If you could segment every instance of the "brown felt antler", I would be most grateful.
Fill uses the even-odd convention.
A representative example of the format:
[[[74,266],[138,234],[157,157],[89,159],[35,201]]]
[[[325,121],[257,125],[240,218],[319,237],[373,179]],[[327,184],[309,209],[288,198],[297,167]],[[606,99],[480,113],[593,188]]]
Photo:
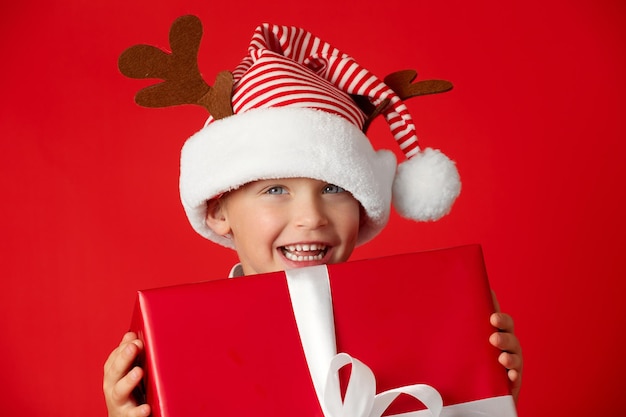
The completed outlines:
[[[213,87],[209,86],[203,79],[198,68],[197,59],[202,32],[202,24],[196,16],[184,16],[177,19],[172,25],[169,36],[170,45],[172,52],[168,53],[149,45],[136,45],[129,48],[120,55],[118,66],[121,72],[128,77],[137,79],[158,78],[165,81],[140,90],[135,97],[137,104],[147,107],[164,107],[183,104],[196,104],[205,107],[214,119],[220,119],[233,114],[231,99],[233,84],[233,75],[228,71],[222,71],[217,76]]]
[[[366,116],[362,130],[365,133],[374,119],[386,109],[389,104],[390,100],[385,98],[378,106],[374,106],[367,97],[363,96],[355,95],[351,95],[352,99],[356,102],[357,105]]]
[[[384,82],[403,100],[413,97],[430,94],[442,93],[450,90],[454,87],[451,82],[443,80],[424,80],[414,83],[411,82],[418,76],[416,70],[401,70],[388,75],[384,78]],[[385,111],[390,102],[390,99],[383,100],[378,106],[374,106],[366,97],[362,96],[352,95],[352,97],[360,108],[365,114],[366,118],[363,128],[363,132],[366,132],[372,121],[380,114]]]
[[[441,93],[451,90],[453,86],[451,82],[443,80],[424,80],[414,83],[411,82],[417,77],[417,72],[414,70],[402,70],[390,74],[384,78],[384,82],[397,93],[402,100],[423,95]]]

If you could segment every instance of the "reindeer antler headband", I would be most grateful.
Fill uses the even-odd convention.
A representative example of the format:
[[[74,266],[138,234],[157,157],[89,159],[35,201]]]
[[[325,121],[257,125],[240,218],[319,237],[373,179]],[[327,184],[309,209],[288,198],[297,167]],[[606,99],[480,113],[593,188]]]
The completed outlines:
[[[413,70],[394,72],[381,81],[347,55],[302,29],[269,24],[260,25],[255,31],[246,56],[233,72],[221,71],[211,87],[204,81],[199,71],[197,61],[202,31],[200,20],[193,16],[183,16],[174,22],[170,31],[171,54],[149,45],[135,45],[120,55],[119,68],[123,74],[132,78],[157,78],[165,81],[140,90],[136,96],[136,103],[148,107],[160,107],[193,103],[205,107],[211,115],[205,127],[185,143],[181,159],[181,198],[191,223],[201,235],[230,247],[231,242],[213,234],[204,223],[206,201],[216,195],[257,179],[301,176],[322,179],[346,188],[361,202],[369,219],[360,234],[360,241],[368,240],[382,228],[388,219],[392,182],[394,190],[394,203],[401,214],[417,220],[434,220],[446,214],[461,188],[455,165],[440,152],[429,149],[420,152],[412,119],[403,101],[409,98],[448,91],[453,87],[448,81],[432,80],[413,82],[417,75]],[[409,160],[401,164],[397,179],[395,160],[390,151],[374,151],[364,133],[372,120],[380,114],[385,117],[398,144]],[[275,160],[276,150],[281,152],[280,164]]]
[[[142,106],[155,108],[186,104],[195,104],[205,107],[216,120],[233,114],[230,101],[233,85],[232,73],[228,71],[223,71],[218,74],[213,87],[209,86],[202,77],[198,68],[197,59],[203,30],[200,20],[194,16],[185,16],[176,20],[171,28],[169,38],[171,53],[165,52],[153,46],[147,45],[135,45],[124,51],[119,58],[118,65],[122,73],[128,77],[138,79],[146,79],[157,78],[165,81],[140,90],[135,97],[136,103]]]

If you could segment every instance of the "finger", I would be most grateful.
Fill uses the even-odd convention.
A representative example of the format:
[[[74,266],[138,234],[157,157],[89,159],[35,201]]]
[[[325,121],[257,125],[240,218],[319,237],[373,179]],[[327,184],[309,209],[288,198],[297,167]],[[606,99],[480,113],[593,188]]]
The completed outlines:
[[[494,313],[490,316],[490,321],[491,325],[501,330],[506,332],[513,333],[514,331],[514,322],[511,316],[505,313],[498,312]]]
[[[127,332],[122,339],[120,343],[120,347],[124,346],[127,344],[131,343],[136,345],[139,349],[139,350],[143,349],[143,343],[138,337],[136,333],[132,332]]]
[[[510,378],[514,383],[520,374],[523,366],[523,361],[521,355],[515,354],[508,352],[502,352],[498,358],[498,362],[508,370],[509,370],[509,380]],[[510,372],[514,370],[516,372]]]
[[[521,383],[522,373],[516,369],[510,369],[506,372],[510,380],[518,385]]]
[[[500,350],[518,354],[521,353],[521,346],[518,339],[513,333],[501,332],[495,332],[490,335],[489,341],[492,345]]]
[[[120,344],[120,345],[126,342],[128,342],[139,338],[135,332],[128,331],[130,332],[125,333]]]
[[[516,404],[518,403],[519,396],[521,388],[522,382],[522,372],[512,369],[507,372],[509,378],[512,383],[511,392],[512,395]]]
[[[105,362],[104,366],[105,372],[111,366],[113,362],[120,353],[124,346],[125,346],[130,342],[134,342],[132,341],[138,340],[137,335],[133,332],[128,332],[124,334],[124,335],[117,348],[112,351]],[[140,347],[142,346],[137,345]]]
[[[137,357],[138,353],[143,349],[143,343],[138,339],[133,339],[122,343],[110,356],[105,365],[104,376],[104,383],[105,387],[112,385],[124,377]]]
[[[111,399],[114,405],[122,406],[129,403],[134,406],[136,403],[131,394],[140,382],[143,376],[143,370],[139,367],[134,367],[122,378],[114,385],[111,394]]]
[[[146,417],[150,415],[151,411],[150,405],[146,404],[142,404],[137,406],[129,404],[121,407],[110,407],[108,411],[109,411],[109,417]]]
[[[146,417],[150,415],[151,409],[149,405],[147,404],[143,404],[141,405],[133,408],[127,415],[129,417]]]

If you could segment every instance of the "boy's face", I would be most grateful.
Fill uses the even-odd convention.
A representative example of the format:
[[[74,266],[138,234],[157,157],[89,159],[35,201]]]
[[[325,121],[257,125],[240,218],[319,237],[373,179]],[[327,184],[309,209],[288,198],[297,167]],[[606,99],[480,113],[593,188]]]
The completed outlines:
[[[208,203],[207,225],[220,235],[230,234],[245,275],[278,271],[306,266],[343,262],[349,258],[355,246],[360,225],[360,204],[350,193],[336,186],[322,181],[306,178],[291,178],[287,179],[254,181],[228,193],[218,200]]]

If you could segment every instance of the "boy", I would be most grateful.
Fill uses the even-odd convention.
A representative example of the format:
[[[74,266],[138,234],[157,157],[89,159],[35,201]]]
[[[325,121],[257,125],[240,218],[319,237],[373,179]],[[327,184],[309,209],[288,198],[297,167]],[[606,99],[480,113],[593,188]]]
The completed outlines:
[[[141,78],[165,77],[166,82],[146,89],[137,96],[137,103],[150,106],[192,103],[205,106],[211,114],[206,126],[188,140],[182,150],[180,187],[183,205],[193,228],[208,239],[236,250],[240,263],[232,269],[231,276],[249,275],[314,265],[345,262],[355,247],[373,238],[386,225],[392,200],[399,214],[417,220],[435,220],[446,214],[460,191],[460,183],[454,163],[438,151],[418,148],[413,122],[402,100],[413,96],[444,91],[451,87],[445,82],[430,81],[411,84],[414,74],[396,73],[382,81],[357,64],[352,58],[301,29],[267,24],[257,27],[247,55],[233,73],[220,73],[212,88],[203,83],[195,63],[201,32],[200,21],[187,15],[174,23],[170,35],[172,52],[170,56],[154,48],[142,46],[131,48],[120,57],[120,68],[125,75]],[[150,405],[136,405],[130,393],[142,378],[142,369],[130,365],[144,346],[134,333],[127,333],[105,363],[103,388],[110,417],[150,415]],[[521,381],[522,359],[520,345],[513,332],[513,321],[507,314],[494,313],[490,322],[498,330],[491,335],[490,342],[502,351],[499,361],[508,371],[516,399]],[[364,133],[371,119],[379,114],[385,117],[395,138],[408,160],[397,166],[394,155],[388,150],[375,151]],[[149,61],[150,67],[140,65]]]

